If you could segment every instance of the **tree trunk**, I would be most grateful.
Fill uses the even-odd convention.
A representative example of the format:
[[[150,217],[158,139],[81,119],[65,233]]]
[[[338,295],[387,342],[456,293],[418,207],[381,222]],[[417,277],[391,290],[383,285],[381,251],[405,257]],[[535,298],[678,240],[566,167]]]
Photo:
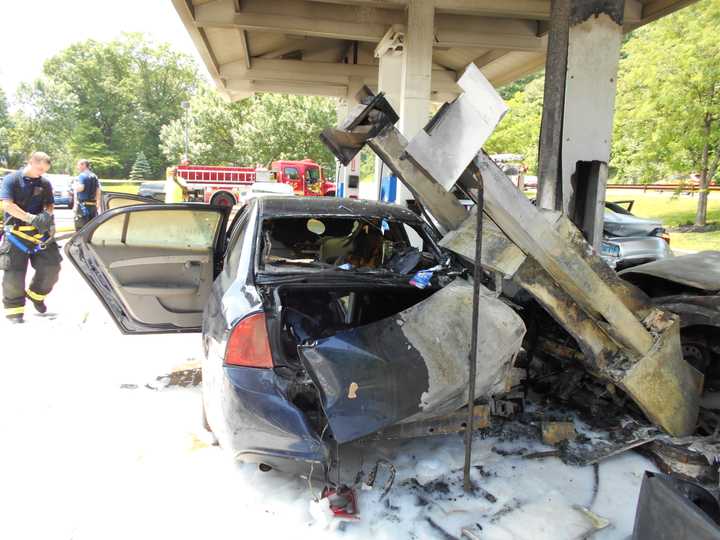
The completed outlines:
[[[709,114],[706,114],[704,125],[705,141],[703,148],[701,166],[701,173],[698,202],[694,226],[699,227],[704,227],[707,222],[708,188],[710,179],[708,175],[709,147],[710,131],[712,120]]]

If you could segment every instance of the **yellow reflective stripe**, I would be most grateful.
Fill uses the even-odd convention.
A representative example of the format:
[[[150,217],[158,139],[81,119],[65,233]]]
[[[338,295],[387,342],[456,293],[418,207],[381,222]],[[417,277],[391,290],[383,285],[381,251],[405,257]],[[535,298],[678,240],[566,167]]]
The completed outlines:
[[[32,231],[36,229],[34,226],[30,225],[25,225],[27,226],[21,226],[15,227],[15,230],[24,231]]]
[[[13,234],[18,237],[34,243],[39,244],[43,242],[41,240],[34,237],[26,234],[17,230],[11,230],[11,234]]]
[[[8,316],[13,315],[24,314],[25,309],[24,306],[20,306],[22,307],[10,308],[5,308],[5,315]]]
[[[44,295],[36,293],[29,289],[26,292],[28,297],[36,301],[43,301],[46,297],[48,295]]]

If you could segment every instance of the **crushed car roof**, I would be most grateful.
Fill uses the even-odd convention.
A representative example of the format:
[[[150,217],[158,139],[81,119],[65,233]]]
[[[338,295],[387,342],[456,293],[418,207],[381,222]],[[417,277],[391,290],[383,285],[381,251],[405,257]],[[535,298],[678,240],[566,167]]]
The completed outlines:
[[[420,221],[419,217],[411,211],[398,205],[381,203],[373,201],[348,199],[332,197],[275,197],[261,200],[261,215],[266,216],[284,216],[323,215],[338,216],[358,216],[378,218],[389,218],[404,221]]]
[[[698,253],[676,257],[667,258],[630,268],[619,273],[624,277],[635,275],[647,275],[683,284],[707,291],[720,291],[720,252],[712,251],[704,251]]]

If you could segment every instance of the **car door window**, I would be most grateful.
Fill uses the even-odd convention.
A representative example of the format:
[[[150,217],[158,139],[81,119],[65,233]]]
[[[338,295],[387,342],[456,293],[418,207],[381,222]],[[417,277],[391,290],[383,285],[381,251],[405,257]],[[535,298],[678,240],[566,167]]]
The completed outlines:
[[[284,173],[286,177],[292,180],[296,180],[299,179],[299,173],[297,168],[292,167],[288,167],[284,169]]]
[[[221,217],[218,213],[210,211],[186,210],[179,209],[174,211],[152,210],[118,215],[105,222],[95,230],[90,241],[91,245],[110,246],[114,245],[207,250],[214,246],[219,221]]]
[[[224,268],[225,271],[229,277],[234,278],[237,273],[241,253],[247,224],[249,220],[248,218],[249,212],[245,212],[239,219],[235,225],[232,235],[228,244]]]

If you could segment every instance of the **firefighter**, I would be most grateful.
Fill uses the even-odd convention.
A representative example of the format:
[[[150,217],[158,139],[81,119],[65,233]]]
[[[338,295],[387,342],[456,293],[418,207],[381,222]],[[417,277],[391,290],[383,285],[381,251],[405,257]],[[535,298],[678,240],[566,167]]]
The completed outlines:
[[[0,269],[4,270],[2,286],[5,317],[15,324],[24,322],[24,310],[27,297],[39,313],[46,313],[45,298],[58,280],[61,258],[57,244],[54,239],[53,190],[50,181],[43,176],[50,168],[51,161],[49,156],[42,152],[36,152],[31,155],[26,166],[6,176],[3,180],[0,195],[4,211],[4,233],[0,249]],[[29,262],[35,271],[29,288],[25,289],[26,273]]]
[[[165,192],[165,203],[169,204],[186,202],[187,197],[187,185],[185,181],[178,173],[177,168],[173,167],[167,169],[166,173]],[[186,157],[181,160],[180,166],[187,166],[191,163]]]
[[[74,186],[75,192],[75,197],[74,220],[75,230],[78,231],[97,215],[100,201],[101,192],[99,180],[90,167],[90,162],[86,159],[82,159],[78,161],[77,166],[79,173]]]

